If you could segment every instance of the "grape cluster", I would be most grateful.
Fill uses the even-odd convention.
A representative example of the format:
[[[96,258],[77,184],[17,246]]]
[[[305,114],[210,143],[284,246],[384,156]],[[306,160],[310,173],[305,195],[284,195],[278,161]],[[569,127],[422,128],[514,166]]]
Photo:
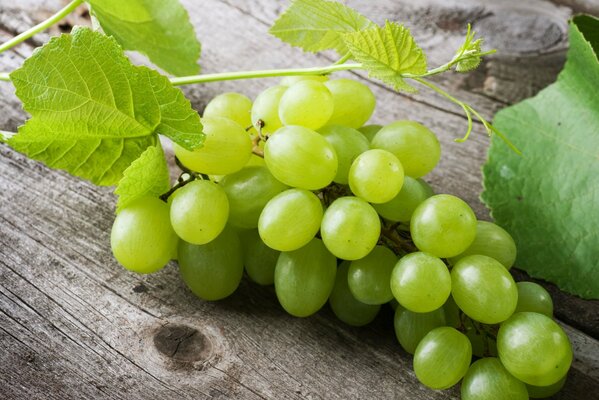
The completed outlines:
[[[534,283],[515,283],[509,271],[516,258],[516,244],[507,232],[495,224],[477,220],[470,206],[456,196],[435,193],[422,178],[436,166],[441,155],[438,139],[428,128],[414,121],[396,121],[385,126],[365,125],[375,108],[375,97],[367,86],[354,80],[313,77],[289,77],[258,95],[254,102],[237,92],[219,95],[207,105],[202,119],[206,136],[204,146],[192,152],[175,145],[175,155],[187,173],[168,201],[144,196],[117,214],[110,239],[115,257],[126,268],[143,274],[157,271],[172,259],[177,259],[182,279],[195,295],[205,300],[221,300],[236,291],[244,272],[259,285],[274,285],[279,302],[289,314],[302,318],[316,313],[328,301],[337,318],[350,325],[361,326],[373,321],[382,305],[389,302],[395,309],[394,325],[397,338],[404,350],[414,355],[414,373],[423,384],[434,389],[447,389],[461,381],[462,399],[523,399],[549,396],[561,388],[572,360],[572,349],[566,334],[552,318],[553,304],[546,290]],[[471,364],[473,355],[480,359]]]

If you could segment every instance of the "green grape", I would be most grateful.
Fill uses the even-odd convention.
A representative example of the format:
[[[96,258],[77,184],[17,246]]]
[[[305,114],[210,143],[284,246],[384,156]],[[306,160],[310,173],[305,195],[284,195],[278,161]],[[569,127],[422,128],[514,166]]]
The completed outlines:
[[[432,187],[425,181],[421,178],[418,178],[417,180],[421,185],[424,189],[427,195],[427,198],[432,196],[436,194],[435,193]]]
[[[449,260],[451,264],[454,264],[462,258],[469,255],[485,255],[494,258],[502,264],[508,269],[512,267],[515,261],[517,252],[515,242],[508,232],[494,223],[483,221],[477,221],[476,234],[474,241],[465,251]]]
[[[461,313],[459,308],[455,302],[452,296],[449,296],[446,302],[443,306],[443,308],[448,326],[456,328],[461,327],[462,323]]]
[[[329,298],[329,303],[333,311],[338,318],[345,323],[352,326],[363,326],[373,321],[380,309],[380,305],[371,305],[360,302],[352,295],[348,285],[348,272],[350,263],[344,260],[338,268],[335,280],[335,284]]]
[[[551,385],[545,386],[537,386],[525,384],[530,398],[547,398],[552,396],[561,390],[565,384],[567,377],[567,373],[564,377],[557,382]]]
[[[450,327],[440,327],[432,330],[420,341],[414,353],[413,366],[415,374],[421,383],[433,389],[446,389],[456,384],[467,372],[472,356],[471,344],[467,337],[455,329]]]
[[[387,220],[395,222],[409,222],[415,209],[425,200],[430,197],[427,191],[416,179],[406,176],[405,175],[401,191],[392,199],[385,203],[377,204],[373,204],[373,206],[378,213],[380,215]]]
[[[530,312],[519,312],[501,324],[497,337],[497,346],[500,360],[507,370],[517,378],[528,384],[538,386],[548,386],[557,382],[565,376],[571,364],[573,355],[569,339],[560,326],[550,318],[542,314]]]
[[[362,258],[351,262],[348,274],[348,284],[351,291],[356,299],[366,304],[383,304],[390,301],[393,297],[389,283],[392,271],[395,265],[398,260],[395,254],[388,248],[384,246],[376,246],[369,254]]]
[[[404,350],[413,355],[418,345],[422,339],[432,330],[446,325],[446,319],[443,310],[439,309],[426,313],[417,313],[398,307],[394,316],[394,328],[397,339]]]
[[[492,336],[484,331],[484,326],[466,317],[463,325],[466,329],[465,333],[472,345],[472,351],[475,356],[480,357],[497,356],[497,347],[496,342]]]
[[[259,156],[255,154],[252,154],[249,160],[245,166],[246,167],[258,166],[262,167],[263,165],[265,168],[266,164],[264,158]],[[264,143],[264,142],[260,142],[260,146],[258,146],[263,148],[263,147],[262,143]]]
[[[387,151],[378,149],[373,149],[364,152],[357,156],[351,165],[348,176],[350,188],[355,195],[371,203],[385,203],[390,201],[400,192],[404,179],[404,173],[401,162],[391,153]]]
[[[367,125],[363,126],[358,129],[368,140],[370,143],[378,131],[382,128],[382,125],[374,124],[372,125]]]
[[[272,198],[265,206],[259,218],[258,227],[260,235],[265,244],[276,250],[283,251],[290,251],[298,249],[311,241],[318,231],[323,215],[323,209],[320,199],[312,192],[301,189],[289,189]]]
[[[360,82],[343,78],[328,81],[324,83],[331,93],[333,97],[334,107],[333,113],[327,124],[336,125],[342,125],[358,129],[370,118],[374,110],[376,103],[376,99],[369,87]]]
[[[380,220],[375,210],[368,203],[361,199],[349,196],[351,197],[341,197],[332,202],[325,212],[321,225],[321,235],[324,243],[329,251],[339,258],[349,260],[356,260],[365,257],[375,246],[379,238],[381,229]]]
[[[180,146],[175,143],[173,147],[176,156],[181,162],[184,165],[191,170],[210,175],[226,175],[237,171],[244,167],[249,160],[252,153],[252,143],[249,135],[242,126],[229,119],[218,117],[210,118],[206,117],[202,119],[205,140],[203,146],[193,151],[189,151]]]
[[[171,223],[178,236],[185,241],[194,244],[205,244],[216,238],[223,230],[227,222],[229,214],[229,202],[223,188],[217,184],[207,180],[199,180],[190,183],[176,191],[173,195],[170,212]]]
[[[342,184],[347,184],[349,171],[351,165],[357,156],[369,149],[369,144],[366,138],[359,132],[355,129],[339,125],[327,125],[318,131],[333,147],[338,159],[338,168],[337,173],[333,181]]]
[[[474,320],[487,324],[496,324],[508,319],[514,312],[518,299],[518,292],[517,287],[511,275],[497,260],[481,255],[473,255],[461,259],[453,268],[451,274],[452,295],[456,303],[464,313]]]
[[[332,94],[324,84],[313,80],[302,80],[290,86],[281,97],[279,105],[279,118],[284,125],[300,125],[315,130],[325,125],[333,113],[334,105]]]
[[[478,360],[471,365],[462,382],[461,387],[461,400],[528,400],[528,395],[525,384],[515,378],[508,372],[497,358],[491,357]]]
[[[329,78],[325,75],[299,75],[295,76],[287,76],[282,78],[279,84],[285,86],[290,86],[300,81],[310,80],[318,82],[326,82]]]
[[[226,194],[230,205],[229,223],[235,227],[247,229],[257,227],[259,218],[262,211],[265,206],[273,197],[287,189],[288,187],[274,178],[267,168],[255,166],[256,167],[246,167],[239,171],[233,174],[226,176],[219,182]]]
[[[531,282],[517,282],[518,300],[515,312],[534,312],[543,314],[549,317],[553,317],[553,303],[550,294],[541,285]]]
[[[203,117],[218,117],[227,118],[236,122],[244,129],[252,125],[252,122],[250,117],[252,108],[252,101],[243,94],[232,92],[223,93],[213,98],[206,106],[204,110]]]
[[[252,229],[240,233],[241,244],[243,252],[243,263],[248,276],[255,282],[261,285],[272,285],[274,282],[274,273],[276,265],[280,252],[272,249],[265,244],[260,237],[257,229]]]
[[[192,292],[201,299],[213,301],[222,299],[229,296],[237,289],[243,274],[243,265],[241,244],[236,232],[231,228],[227,226],[216,239],[209,243],[201,245],[194,245],[180,240],[179,251],[179,268],[182,279]]]
[[[127,269],[142,274],[153,273],[164,267],[172,257],[174,247],[178,239],[170,224],[168,205],[159,199],[151,197],[142,197],[121,210],[116,217],[113,224],[111,234],[111,248],[114,256],[119,263]]]
[[[399,159],[403,166],[406,175],[416,178],[424,176],[434,169],[440,158],[441,150],[439,142],[435,135],[426,127],[414,121],[397,121],[383,127],[374,137],[371,141],[371,148],[383,149],[391,152]]]
[[[273,133],[283,125],[279,117],[279,113],[278,111],[281,98],[287,89],[287,86],[277,85],[269,88],[260,93],[255,100],[251,110],[251,122],[254,127],[258,128],[258,120],[263,121],[262,133],[269,134]]]
[[[451,292],[451,278],[448,269],[441,259],[429,254],[420,252],[416,252],[407,255],[401,258],[394,267],[391,275],[390,286],[394,297],[403,307],[410,311],[423,313],[432,311],[442,307],[448,298]]]
[[[306,317],[315,313],[325,304],[334,286],[337,267],[335,257],[327,251],[321,240],[314,238],[305,247],[289,252],[282,252],[277,261],[275,272],[275,291],[280,303],[289,314],[299,317]]]
[[[474,240],[476,233],[476,217],[473,211],[463,200],[451,195],[442,194],[432,196],[420,204],[413,213],[410,223],[410,229],[413,241],[419,250],[430,253],[441,258],[453,257],[464,251]]]
[[[337,156],[332,145],[323,137],[315,131],[299,126],[287,126],[280,129],[268,139],[265,145],[264,154],[267,167],[278,180],[290,186],[310,190],[317,190],[330,184],[336,175],[338,166]]]

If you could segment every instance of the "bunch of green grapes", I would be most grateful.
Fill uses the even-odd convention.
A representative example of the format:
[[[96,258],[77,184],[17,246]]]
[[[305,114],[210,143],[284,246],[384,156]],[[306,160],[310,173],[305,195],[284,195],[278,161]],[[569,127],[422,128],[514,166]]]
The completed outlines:
[[[260,93],[254,101],[236,92],[219,95],[207,105],[203,118],[206,140],[202,148],[190,152],[175,145],[175,155],[189,177],[167,200],[144,197],[117,214],[110,239],[115,257],[126,268],[143,274],[157,271],[173,259],[177,259],[182,280],[196,296],[206,300],[219,300],[234,293],[245,272],[256,284],[273,285],[280,303],[289,314],[303,318],[315,313],[328,302],[338,319],[355,327],[371,323],[386,302],[395,305],[394,327],[400,346],[413,355],[416,378],[432,389],[447,389],[461,381],[462,399],[523,399],[550,396],[562,387],[572,360],[572,347],[562,328],[552,319],[553,301],[542,287],[533,283],[515,283],[509,271],[516,258],[516,247],[511,235],[495,224],[477,220],[473,211],[461,198],[446,194],[435,194],[422,177],[430,173],[440,160],[440,142],[428,128],[415,121],[395,121],[385,126],[365,125],[375,109],[375,97],[366,85],[349,79],[330,80],[322,76],[289,77]]]

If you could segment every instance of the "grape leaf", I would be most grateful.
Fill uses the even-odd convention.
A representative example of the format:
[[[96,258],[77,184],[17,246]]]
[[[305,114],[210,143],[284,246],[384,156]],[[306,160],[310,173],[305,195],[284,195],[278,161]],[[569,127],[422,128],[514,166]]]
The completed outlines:
[[[348,32],[353,32],[374,26],[372,22],[354,10],[336,1],[316,0],[294,0],[288,9],[278,18],[270,29],[270,33],[285,42],[311,52],[316,52],[325,50],[334,49],[341,55],[345,55],[348,50],[341,35]]]
[[[148,147],[139,158],[132,162],[130,166],[124,171],[123,177],[119,182],[115,192],[119,196],[118,199],[116,213],[120,212],[121,209],[126,207],[134,201],[141,197],[148,196],[158,197],[169,189],[170,185],[169,176],[169,172],[161,145],[157,145]]]
[[[92,13],[98,20],[104,31],[115,38],[126,50],[135,50],[147,55],[154,64],[175,75],[191,75],[199,73],[199,66],[197,62],[202,47],[196,37],[193,26],[190,22],[187,12],[178,0],[88,0],[92,7]]]
[[[455,70],[458,72],[468,72],[477,68],[480,64],[482,60],[482,56],[476,56],[476,54],[480,54],[482,50],[481,49],[483,43],[483,39],[481,38],[474,40],[476,33],[470,29],[472,25],[468,24],[468,29],[464,43],[461,46],[456,53],[456,56],[462,60],[455,64]]]
[[[519,250],[517,265],[533,276],[552,281],[565,290],[585,298],[599,299],[599,230],[596,225],[599,220],[599,90],[599,61],[597,55],[599,48],[599,20],[589,16],[578,16],[571,21],[569,31],[570,46],[566,64],[557,81],[532,98],[503,110],[496,115],[495,122],[498,129],[508,133],[510,138],[523,152],[523,157],[517,156],[495,138],[489,150],[488,159],[483,169],[485,189],[481,197],[490,209],[494,219],[514,236]]]
[[[422,50],[415,42],[408,29],[403,26],[386,20],[385,27],[377,27],[343,35],[345,43],[356,60],[362,63],[368,71],[370,77],[377,78],[390,85],[396,90],[415,91],[415,89],[406,83],[402,75],[407,73],[416,75],[425,73],[427,69],[426,58]]]
[[[10,76],[25,110],[32,116],[8,142],[15,149],[52,167],[62,169],[101,185],[112,185],[119,181],[124,170],[148,147],[157,143],[157,133],[162,133],[188,149],[198,148],[204,140],[200,118],[179,90],[171,85],[167,78],[148,68],[132,66],[114,39],[86,28],[75,28],[71,34],[53,38],[25,61],[22,67],[12,72]]]

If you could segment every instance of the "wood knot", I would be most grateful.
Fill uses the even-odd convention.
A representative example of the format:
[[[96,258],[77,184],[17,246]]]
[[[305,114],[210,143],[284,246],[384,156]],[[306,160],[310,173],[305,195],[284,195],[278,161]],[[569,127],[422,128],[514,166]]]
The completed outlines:
[[[496,48],[501,55],[522,55],[541,54],[564,46],[567,42],[567,16],[562,15],[561,9],[542,9],[522,4],[510,3],[495,7],[490,14],[475,22],[474,27],[479,34],[487,39],[487,47]]]
[[[154,345],[159,352],[168,357],[173,361],[180,363],[193,363],[210,359],[213,353],[213,347],[211,342],[207,336],[195,329],[185,325],[168,324],[159,328],[154,335]]]

